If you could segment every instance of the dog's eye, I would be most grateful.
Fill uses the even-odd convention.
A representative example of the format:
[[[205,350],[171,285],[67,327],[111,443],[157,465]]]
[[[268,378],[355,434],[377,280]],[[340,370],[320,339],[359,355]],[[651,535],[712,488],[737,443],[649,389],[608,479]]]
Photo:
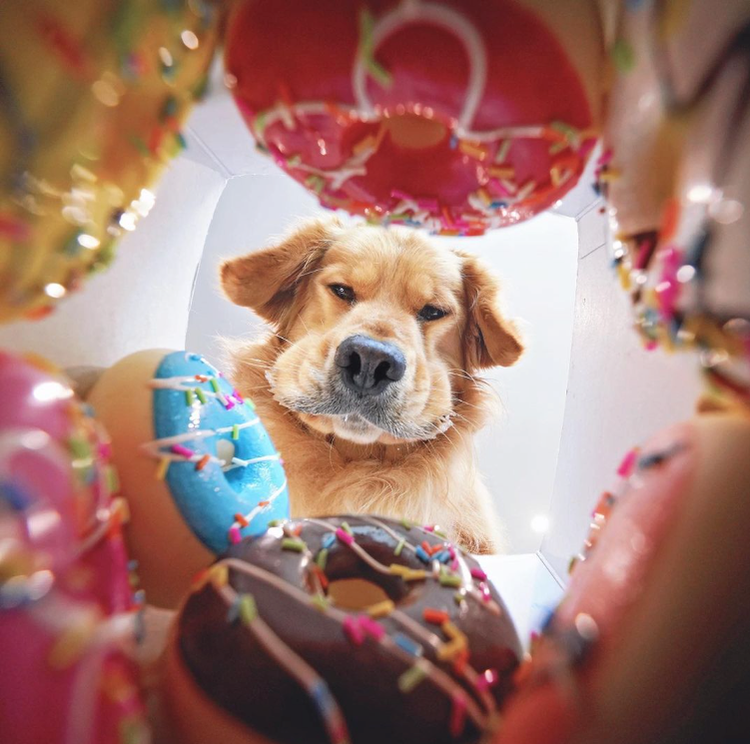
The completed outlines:
[[[431,305],[425,305],[418,313],[417,315],[420,320],[428,321],[432,321],[440,319],[448,315],[448,311],[439,308]]]
[[[351,303],[355,301],[356,297],[353,289],[347,286],[338,284],[330,284],[329,288],[335,296],[347,302]]]

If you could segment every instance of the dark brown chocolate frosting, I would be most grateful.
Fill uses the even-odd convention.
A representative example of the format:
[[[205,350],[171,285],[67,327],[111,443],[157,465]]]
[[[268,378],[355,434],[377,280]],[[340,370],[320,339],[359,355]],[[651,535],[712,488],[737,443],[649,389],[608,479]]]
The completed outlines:
[[[252,596],[260,619],[323,679],[344,717],[351,741],[357,744],[470,742],[495,722],[496,708],[510,690],[521,652],[519,640],[507,610],[495,589],[486,584],[479,565],[434,532],[384,519],[348,516],[313,520],[293,520],[234,546],[226,558],[228,585],[222,591],[221,582],[208,581],[188,598],[178,620],[179,646],[184,662],[199,687],[219,706],[252,729],[285,744],[347,741],[346,736],[332,737],[311,694],[273,656],[227,600],[227,594]],[[313,601],[313,594],[321,595],[315,558],[327,548],[323,582],[358,577],[378,585],[393,602],[397,611],[370,619],[368,613],[321,607]],[[333,534],[345,524],[356,544],[381,566],[396,565],[427,572],[427,577],[408,580],[369,566],[353,546]],[[367,633],[359,644],[346,632],[341,622],[356,624],[365,615],[385,632],[381,640]],[[466,638],[468,656],[447,653],[452,625]],[[404,675],[417,663],[431,670],[407,692]],[[448,624],[425,621],[425,609],[447,613]],[[266,571],[299,590],[289,593],[268,582]],[[238,569],[232,558],[259,568],[251,574]],[[409,618],[425,630],[421,634],[410,625]],[[468,706],[456,701],[465,696]],[[486,690],[486,681],[497,682]]]

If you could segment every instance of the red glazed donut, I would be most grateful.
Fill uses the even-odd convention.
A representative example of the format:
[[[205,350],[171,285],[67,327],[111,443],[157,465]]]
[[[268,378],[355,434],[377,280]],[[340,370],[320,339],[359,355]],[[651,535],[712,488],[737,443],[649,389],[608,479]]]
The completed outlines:
[[[404,526],[394,521],[369,517],[340,517],[291,521],[233,547],[187,599],[179,615],[168,657],[168,671],[164,686],[169,716],[181,742],[201,742],[212,733],[227,744],[267,741],[318,743],[355,741],[359,744],[406,741],[418,744],[476,740],[496,723],[498,705],[510,690],[512,675],[519,661],[520,644],[505,607],[477,563],[446,542],[435,529]],[[351,579],[359,579],[357,591],[350,585]]]
[[[442,234],[481,234],[486,228],[516,223],[549,207],[576,183],[595,138],[603,67],[601,37],[595,3],[582,0],[561,4],[544,0],[458,0],[437,2],[372,0],[362,3],[334,0],[311,4],[286,0],[264,3],[251,1],[240,3],[228,25],[226,63],[237,104],[257,141],[294,178],[316,193],[323,206],[368,216],[370,221],[423,226]]]

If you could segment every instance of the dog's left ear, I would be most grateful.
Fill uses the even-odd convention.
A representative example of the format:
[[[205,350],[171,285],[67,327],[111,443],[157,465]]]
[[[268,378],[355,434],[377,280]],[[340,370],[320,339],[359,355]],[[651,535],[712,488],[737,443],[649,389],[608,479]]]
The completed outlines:
[[[236,304],[250,308],[272,325],[280,329],[296,310],[295,304],[306,277],[313,273],[328,247],[340,230],[340,222],[334,218],[308,221],[298,225],[275,245],[235,258],[224,261],[220,267],[221,285],[227,298]]]
[[[461,257],[467,310],[467,326],[465,336],[465,342],[467,353],[467,363],[470,368],[479,369],[500,366],[508,367],[516,363],[522,354],[524,349],[520,334],[514,323],[503,316],[499,304],[500,285],[497,279],[482,263],[477,257],[460,251],[455,252]]]

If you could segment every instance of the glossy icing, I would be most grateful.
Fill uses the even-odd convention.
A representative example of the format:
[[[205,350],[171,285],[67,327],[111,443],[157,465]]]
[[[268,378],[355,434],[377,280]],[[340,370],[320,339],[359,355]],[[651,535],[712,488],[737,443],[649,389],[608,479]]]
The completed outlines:
[[[245,4],[237,8],[228,28],[226,60],[235,99],[260,148],[268,152],[285,171],[316,194],[325,208],[342,208],[376,222],[422,226],[442,234],[481,234],[485,229],[521,221],[552,205],[576,183],[596,138],[596,106],[587,99],[599,70],[593,59],[599,50],[596,15],[589,3],[580,3],[574,18],[557,24],[537,2],[533,10],[514,0],[455,2],[384,2],[372,0],[359,5],[333,0],[311,6],[287,0],[265,5]],[[584,73],[562,41],[566,25],[580,32],[573,35],[578,49],[592,49]]]
[[[509,691],[521,651],[518,637],[501,599],[475,561],[446,541],[438,529],[371,517],[346,516],[323,519],[293,520],[270,528],[264,536],[241,541],[217,564],[187,600],[178,622],[177,646],[185,667],[211,702],[249,728],[281,742],[380,742],[384,741],[437,742],[473,741],[496,724],[499,704]],[[342,608],[326,593],[329,582],[358,577],[378,585],[390,599],[357,611]],[[252,683],[262,675],[263,685]]]
[[[156,440],[141,447],[145,453],[159,460],[173,500],[190,528],[203,544],[216,554],[224,552],[232,541],[239,541],[240,537],[263,534],[270,520],[288,517],[289,505],[286,479],[279,455],[251,404],[243,399],[222,375],[200,355],[183,352],[173,352],[165,356],[159,365],[150,384],[153,389],[153,428]]]

